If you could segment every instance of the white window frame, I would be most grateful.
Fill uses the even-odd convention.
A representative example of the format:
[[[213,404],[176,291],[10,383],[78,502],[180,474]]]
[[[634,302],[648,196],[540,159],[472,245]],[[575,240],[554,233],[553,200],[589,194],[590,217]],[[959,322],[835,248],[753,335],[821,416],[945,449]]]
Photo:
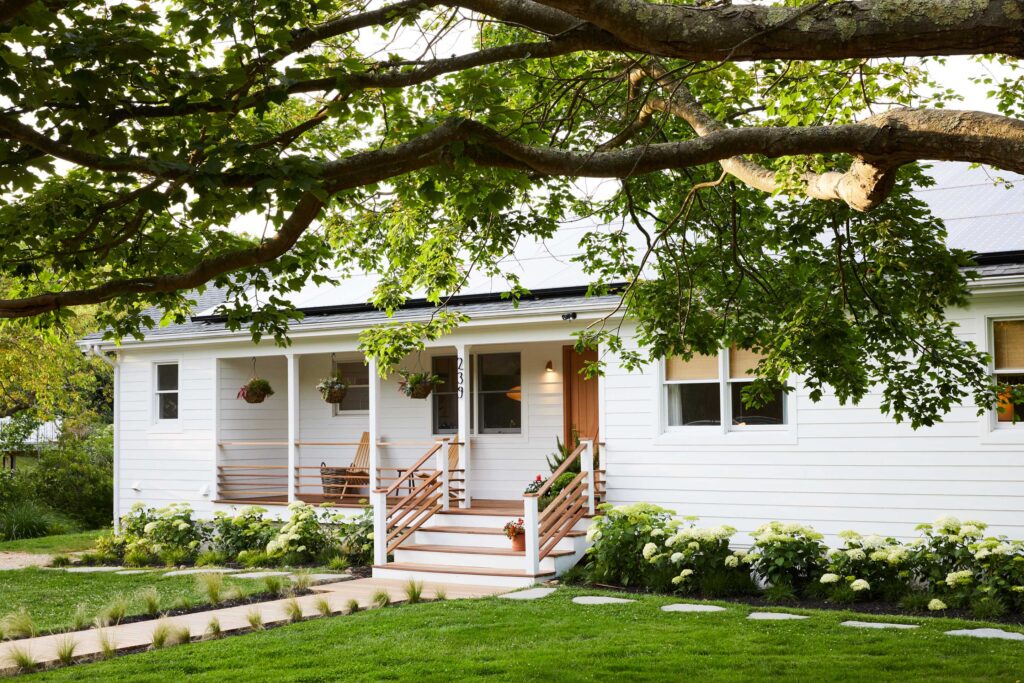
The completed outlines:
[[[428,430],[434,438],[450,438],[458,434],[458,428],[452,432],[437,432],[434,430],[436,422],[435,418],[436,402],[433,391],[430,398],[430,408],[428,412],[429,425]],[[458,355],[454,353],[437,353],[430,356],[429,361],[432,374],[434,371],[434,360],[438,358],[454,358],[458,363]],[[458,392],[458,384],[456,381],[456,392],[451,392],[456,396],[456,400],[459,401]],[[470,382],[465,382],[465,389],[470,390]],[[472,366],[472,355],[469,360]]]
[[[525,365],[527,358],[521,350],[487,350],[489,351],[472,354],[471,363],[472,368],[471,375],[472,394],[470,399],[473,406],[471,421],[471,433],[475,436],[505,438],[522,438],[526,436],[527,432],[526,418],[527,410],[525,409],[528,395],[524,380],[526,369]],[[520,368],[520,405],[519,429],[515,431],[490,431],[486,432],[481,429],[481,418],[482,412],[480,383],[482,379],[482,374],[479,370],[479,360],[481,356],[500,355],[508,355],[512,354],[518,355]]]
[[[165,425],[172,426],[180,424],[182,409],[181,391],[182,377],[182,368],[179,360],[164,360],[152,362],[152,385],[153,389],[152,396],[153,423],[157,425]],[[175,390],[160,390],[159,385],[159,368],[163,366],[172,366],[177,366],[177,382]],[[178,401],[177,418],[162,418],[160,414],[160,397],[165,394],[176,394]]]
[[[732,425],[732,402],[731,391],[732,385],[752,382],[755,378],[729,378],[729,349],[723,349],[718,352],[718,378],[714,380],[668,380],[666,376],[667,364],[663,359],[659,364],[658,383],[656,389],[661,408],[660,413],[660,434],[656,442],[667,445],[685,444],[690,445],[709,445],[741,441],[745,444],[795,444],[797,440],[796,431],[796,419],[795,392],[783,392],[783,425]],[[669,425],[668,412],[668,386],[675,384],[719,384],[720,425]]]
[[[352,416],[369,415],[369,408],[365,409],[343,409],[337,404],[332,404],[331,409],[332,413],[332,417],[343,417]],[[331,372],[332,378],[338,372],[341,365],[345,364],[356,365],[361,364],[365,365],[364,358],[337,358],[332,361]],[[367,384],[352,384],[351,387],[365,387],[369,394],[369,384],[370,380],[369,369],[367,366]]]
[[[996,339],[994,331],[996,322],[1013,321],[1024,321],[1024,317],[1018,316],[997,316],[986,318],[986,325],[987,347],[991,359],[989,371],[994,380],[998,374],[1017,374],[1024,375],[1024,368],[1002,368],[998,369],[995,367],[996,351],[995,345]],[[1011,422],[999,422],[998,417],[998,412],[994,407],[986,410],[989,430],[995,432],[1016,433],[1024,437],[1024,419],[1019,420],[1015,423]]]

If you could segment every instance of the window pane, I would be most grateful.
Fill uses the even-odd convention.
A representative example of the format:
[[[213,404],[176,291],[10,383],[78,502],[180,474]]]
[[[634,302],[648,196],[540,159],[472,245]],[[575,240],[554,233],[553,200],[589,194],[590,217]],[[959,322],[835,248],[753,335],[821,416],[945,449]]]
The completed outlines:
[[[730,382],[732,414],[732,425],[778,425],[785,424],[784,413],[784,393],[780,390],[774,399],[767,404],[757,408],[744,406],[741,394],[743,388],[750,383],[744,382]]]
[[[1024,404],[1013,404],[1008,400],[1000,399],[998,406],[1002,411],[996,410],[996,418],[998,422],[1002,422],[1013,423],[1015,414],[1019,414],[1017,417],[1019,421],[1024,415]],[[999,374],[995,376],[998,383],[1011,386],[1024,384],[1024,375]]]
[[[453,393],[442,393],[440,394],[435,391],[433,395],[433,434],[455,434],[458,430],[458,409],[457,394]]]
[[[511,398],[504,393],[489,393],[480,395],[481,421],[481,433],[519,433],[521,428],[520,420],[521,402]]]
[[[516,353],[505,353],[501,354],[489,354],[479,356],[480,386],[481,391],[507,391],[520,385],[521,379],[520,355]]]
[[[671,357],[666,360],[666,379],[672,381],[697,380],[718,380],[719,374],[718,357],[695,354],[691,360],[686,361],[678,357]]]
[[[453,392],[457,391],[457,358],[454,356],[445,356],[432,358],[432,372],[440,377],[443,381],[435,387],[435,393],[440,392]]]
[[[729,349],[729,377],[733,379],[749,379],[753,371],[764,356],[761,354],[749,350],[739,349],[734,347]]]
[[[360,385],[367,386],[369,382],[368,373],[368,366],[360,362],[343,362],[337,364],[337,371],[343,378],[348,385]]]
[[[1011,321],[997,321],[993,323],[995,354],[995,369],[1019,369],[1024,368],[1024,320],[1013,320]]]
[[[667,385],[668,399],[668,425],[673,426],[698,426],[721,425],[719,383],[711,384],[677,384]]]
[[[158,415],[160,420],[174,420],[178,419],[178,394],[176,393],[162,393],[157,395],[158,405]]]
[[[346,393],[345,397],[341,403],[337,405],[337,411],[344,411],[369,410],[369,390],[367,386],[349,386]]]
[[[158,391],[176,391],[178,388],[178,364],[162,364],[157,366],[157,387]]]

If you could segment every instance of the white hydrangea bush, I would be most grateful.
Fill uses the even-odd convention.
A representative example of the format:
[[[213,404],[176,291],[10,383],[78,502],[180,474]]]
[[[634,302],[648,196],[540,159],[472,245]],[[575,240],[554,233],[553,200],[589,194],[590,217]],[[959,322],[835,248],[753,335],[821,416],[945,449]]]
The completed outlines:
[[[912,577],[911,550],[894,538],[877,535],[864,535],[848,529],[837,534],[844,542],[842,547],[829,549],[826,554],[826,572],[819,580],[823,593],[832,600],[838,602],[850,602],[854,600],[883,599],[889,601],[896,601],[910,590]]]

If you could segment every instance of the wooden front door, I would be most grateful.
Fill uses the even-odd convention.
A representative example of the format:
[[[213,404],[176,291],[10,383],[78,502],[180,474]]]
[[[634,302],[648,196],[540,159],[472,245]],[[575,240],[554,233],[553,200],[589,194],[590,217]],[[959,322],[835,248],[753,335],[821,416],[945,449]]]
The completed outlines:
[[[592,439],[595,445],[599,442],[598,405],[598,381],[596,377],[587,379],[581,373],[587,362],[597,361],[597,351],[589,351],[580,354],[571,346],[563,346],[564,418],[564,430],[563,441],[570,450],[573,446],[573,432],[576,432],[581,440]]]

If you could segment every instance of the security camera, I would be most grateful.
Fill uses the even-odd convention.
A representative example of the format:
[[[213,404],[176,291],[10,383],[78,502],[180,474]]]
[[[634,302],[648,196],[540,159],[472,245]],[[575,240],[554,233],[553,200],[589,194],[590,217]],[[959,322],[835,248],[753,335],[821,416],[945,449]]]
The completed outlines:
[[[570,313],[565,313],[561,315],[562,320],[574,320],[578,317],[576,312],[572,312]]]

